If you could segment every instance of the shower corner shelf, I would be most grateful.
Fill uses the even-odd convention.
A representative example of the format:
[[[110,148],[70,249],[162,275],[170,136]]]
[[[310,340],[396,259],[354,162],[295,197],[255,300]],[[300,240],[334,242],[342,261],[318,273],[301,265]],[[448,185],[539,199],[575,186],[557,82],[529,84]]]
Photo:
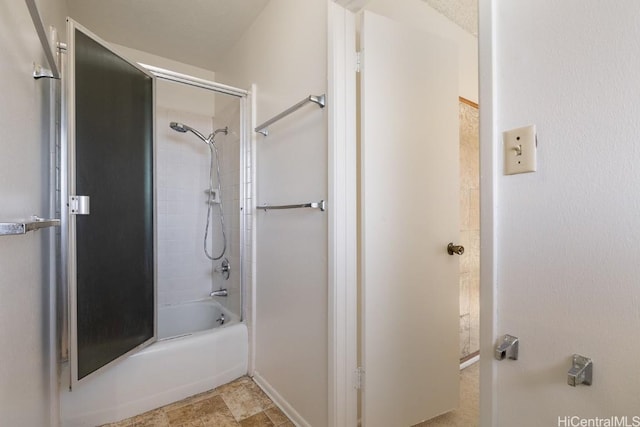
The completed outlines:
[[[60,219],[44,219],[33,215],[29,220],[20,220],[12,222],[0,222],[0,236],[9,235],[18,235],[25,234],[28,232],[44,228],[55,226],[60,226]]]

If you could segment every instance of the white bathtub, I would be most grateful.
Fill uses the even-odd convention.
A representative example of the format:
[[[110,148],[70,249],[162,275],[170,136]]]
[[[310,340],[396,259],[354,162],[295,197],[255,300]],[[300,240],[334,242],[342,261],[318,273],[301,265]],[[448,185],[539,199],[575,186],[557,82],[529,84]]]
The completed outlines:
[[[216,387],[246,374],[248,359],[248,335],[246,325],[239,322],[237,317],[212,300],[207,300],[169,306],[160,307],[158,314],[158,331],[159,341],[76,386],[72,392],[68,391],[68,368],[62,373],[61,408],[62,427],[77,427],[94,426],[123,419]],[[216,321],[223,313],[226,322],[220,327]]]

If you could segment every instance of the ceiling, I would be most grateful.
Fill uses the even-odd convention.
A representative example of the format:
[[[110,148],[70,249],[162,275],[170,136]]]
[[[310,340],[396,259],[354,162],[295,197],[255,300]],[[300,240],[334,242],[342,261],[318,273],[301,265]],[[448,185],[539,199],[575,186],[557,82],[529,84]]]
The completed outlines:
[[[221,61],[228,49],[236,43],[265,7],[269,0],[67,0],[70,16],[100,37],[108,41],[214,71],[218,69]],[[428,4],[464,29],[472,34],[477,35],[477,0],[423,0]]]
[[[423,0],[435,9],[468,32],[477,37],[478,33],[478,0]]]
[[[251,25],[270,0],[76,0],[67,0],[69,15],[98,36],[108,41],[207,69],[216,70],[227,49],[231,47]]]

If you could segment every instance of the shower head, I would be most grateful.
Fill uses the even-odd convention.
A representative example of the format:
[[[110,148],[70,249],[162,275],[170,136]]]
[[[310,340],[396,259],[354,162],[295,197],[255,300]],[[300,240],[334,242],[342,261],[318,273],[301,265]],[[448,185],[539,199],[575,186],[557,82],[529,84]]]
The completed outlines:
[[[203,134],[196,130],[182,123],[176,122],[171,122],[170,127],[174,130],[178,132],[185,133],[188,131],[192,132],[194,134],[207,144],[211,144],[210,143],[209,139],[204,136]]]
[[[186,133],[187,131],[184,124],[176,122],[171,122],[170,125],[170,127],[174,130],[179,132]]]

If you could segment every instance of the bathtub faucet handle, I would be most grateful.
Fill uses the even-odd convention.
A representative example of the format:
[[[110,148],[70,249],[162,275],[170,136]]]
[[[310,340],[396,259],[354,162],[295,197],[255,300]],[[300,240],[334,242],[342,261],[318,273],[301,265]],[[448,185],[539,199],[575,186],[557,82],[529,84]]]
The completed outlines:
[[[216,267],[215,266],[214,271],[222,274],[225,280],[228,280],[230,275],[230,264],[228,259],[224,258],[221,263],[220,267]]]

